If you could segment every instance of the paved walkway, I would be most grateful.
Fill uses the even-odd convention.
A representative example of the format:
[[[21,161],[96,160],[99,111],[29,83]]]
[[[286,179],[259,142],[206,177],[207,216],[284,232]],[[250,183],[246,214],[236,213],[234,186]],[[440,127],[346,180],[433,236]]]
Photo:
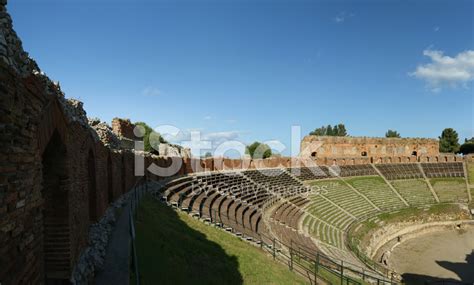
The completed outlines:
[[[95,280],[96,284],[104,285],[111,284],[116,285],[129,284],[130,257],[131,245],[129,217],[130,201],[124,206],[121,214],[117,221],[109,241],[104,264],[104,270],[97,273]]]

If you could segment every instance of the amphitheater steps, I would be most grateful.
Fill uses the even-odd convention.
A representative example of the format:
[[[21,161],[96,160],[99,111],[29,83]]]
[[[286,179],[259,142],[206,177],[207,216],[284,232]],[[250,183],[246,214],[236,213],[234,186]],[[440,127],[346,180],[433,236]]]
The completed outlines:
[[[410,180],[395,180],[391,181],[392,184],[408,202],[411,206],[416,206],[428,204],[432,204],[436,202],[424,179],[412,179]]]
[[[439,198],[440,202],[448,202],[465,203],[469,202],[469,192],[466,187],[465,179],[461,178],[431,178],[429,180],[434,190]]]
[[[346,178],[346,181],[362,193],[382,210],[390,210],[402,208],[406,206],[403,200],[399,196],[395,194],[392,190],[381,177],[377,176],[366,176],[360,177]]]
[[[410,206],[409,204],[404,198],[387,179],[374,164],[371,164],[371,165],[378,174],[385,182],[390,188],[404,203],[407,207]]]
[[[419,169],[422,174],[425,181],[428,187],[436,201],[438,204],[440,201],[440,200],[437,194],[433,188],[424,171],[420,163],[416,163]]]

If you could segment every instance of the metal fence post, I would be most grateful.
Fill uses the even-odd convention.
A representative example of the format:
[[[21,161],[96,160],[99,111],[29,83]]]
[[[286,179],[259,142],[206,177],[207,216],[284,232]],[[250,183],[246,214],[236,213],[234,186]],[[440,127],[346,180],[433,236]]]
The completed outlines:
[[[273,251],[273,258],[275,261],[276,255],[275,240],[275,239],[274,237],[273,239],[273,243],[272,247]]]
[[[293,268],[293,249],[291,245],[290,247],[290,269],[292,272]]]
[[[318,251],[316,257],[316,263],[315,261],[316,267],[316,273],[320,272],[319,271],[320,257],[320,255]]]
[[[317,279],[317,275],[318,267],[317,260],[315,260],[314,263],[314,273],[315,285],[316,285],[318,284]]]
[[[341,264],[340,275],[340,279],[341,283],[339,284],[343,284],[344,282],[343,283],[344,279],[344,274],[343,276],[344,272],[344,267],[343,262],[341,259]]]

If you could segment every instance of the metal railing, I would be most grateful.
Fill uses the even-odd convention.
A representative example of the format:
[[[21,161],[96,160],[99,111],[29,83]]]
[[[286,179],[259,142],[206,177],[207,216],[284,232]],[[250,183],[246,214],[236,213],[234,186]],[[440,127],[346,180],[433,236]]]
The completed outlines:
[[[245,224],[237,220],[227,212],[221,213],[216,209],[205,207],[200,207],[196,209],[182,207],[181,202],[171,204],[166,201],[169,204],[192,215],[201,219],[205,222],[223,229],[249,241],[253,241],[263,250],[271,254],[273,259],[287,264],[290,270],[298,273],[303,276],[307,277],[311,284],[317,284],[321,283],[330,284],[398,284],[394,279],[381,277],[377,271],[366,270],[362,267],[334,259],[317,250],[309,248],[292,240],[288,244],[272,236],[256,232],[255,225]],[[163,201],[162,197],[155,197]]]
[[[136,243],[135,218],[137,221],[139,217],[139,213],[138,209],[140,200],[141,200],[146,192],[148,192],[148,180],[146,176],[144,176],[136,181],[131,191],[133,191],[131,195],[130,205],[128,213],[129,218],[130,232],[129,232],[131,240],[132,250],[132,259],[131,270],[133,270],[135,277],[135,284],[138,285],[140,284],[140,276],[139,272],[138,259],[136,247]]]

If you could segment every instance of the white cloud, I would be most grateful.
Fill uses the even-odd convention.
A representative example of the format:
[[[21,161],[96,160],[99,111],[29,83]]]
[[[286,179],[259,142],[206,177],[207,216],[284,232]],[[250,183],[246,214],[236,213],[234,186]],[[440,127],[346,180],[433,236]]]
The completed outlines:
[[[158,96],[162,95],[162,93],[159,89],[152,87],[146,87],[142,92],[143,95],[146,96]]]
[[[183,146],[191,148],[193,156],[199,156],[205,152],[209,151],[213,152],[216,148],[225,143],[227,147],[229,144],[239,146],[239,150],[241,147],[241,145],[245,145],[245,143],[237,143],[241,141],[240,136],[243,132],[239,131],[233,131],[211,132],[207,133],[200,130],[192,129],[194,130],[188,129],[190,130],[180,130],[178,134],[174,136],[170,136],[164,135],[164,138],[172,143],[179,144]],[[200,151],[201,153],[197,153]]]
[[[341,23],[345,21],[345,17],[344,14],[338,14],[334,19],[335,22],[337,23]]]
[[[438,32],[440,29],[440,27],[439,26],[435,26],[433,29],[434,32]]]
[[[418,65],[415,71],[409,74],[409,75],[425,81],[430,89],[434,92],[440,92],[444,86],[455,87],[460,85],[466,87],[468,82],[474,80],[474,50],[468,50],[460,53],[453,57],[447,56],[441,51],[427,49],[429,50],[424,50],[423,54],[431,59],[430,63]]]
[[[343,12],[340,12],[333,18],[334,22],[338,23],[342,23],[346,21],[347,18],[353,17],[356,15],[353,13],[348,13],[345,11],[341,11]]]

